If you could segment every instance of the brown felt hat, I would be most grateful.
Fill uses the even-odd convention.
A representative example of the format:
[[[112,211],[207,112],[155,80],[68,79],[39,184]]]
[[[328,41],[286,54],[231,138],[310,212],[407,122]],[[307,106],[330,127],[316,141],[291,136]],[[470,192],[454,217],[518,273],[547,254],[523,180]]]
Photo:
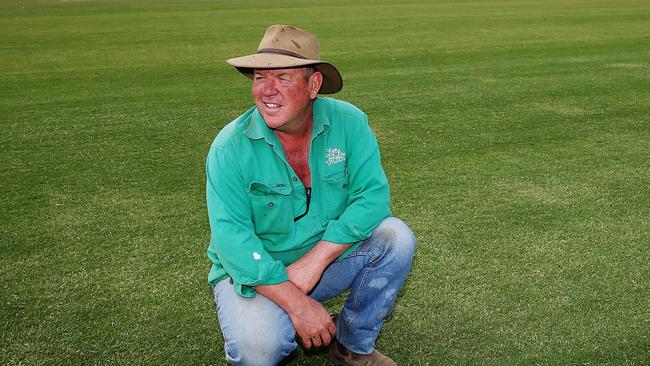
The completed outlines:
[[[271,25],[266,31],[255,54],[228,59],[227,63],[233,66],[244,75],[252,79],[254,69],[272,69],[311,66],[323,74],[323,82],[319,94],[332,94],[338,92],[342,87],[342,78],[335,66],[328,62],[320,60],[320,43],[317,37],[311,33],[298,28],[286,25]]]

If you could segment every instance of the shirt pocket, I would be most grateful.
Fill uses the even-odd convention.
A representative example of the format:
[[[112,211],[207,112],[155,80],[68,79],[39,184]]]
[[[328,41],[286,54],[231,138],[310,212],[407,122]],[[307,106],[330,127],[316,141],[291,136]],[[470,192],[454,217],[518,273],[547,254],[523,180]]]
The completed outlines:
[[[271,185],[255,181],[250,183],[248,190],[252,208],[252,217],[255,233],[260,235],[269,234],[288,234],[292,228],[293,220],[293,214],[291,196],[292,187],[288,185]]]
[[[325,216],[328,220],[337,219],[344,212],[348,205],[348,195],[349,177],[346,169],[342,169],[327,174],[323,176],[323,199],[325,210],[326,208]]]

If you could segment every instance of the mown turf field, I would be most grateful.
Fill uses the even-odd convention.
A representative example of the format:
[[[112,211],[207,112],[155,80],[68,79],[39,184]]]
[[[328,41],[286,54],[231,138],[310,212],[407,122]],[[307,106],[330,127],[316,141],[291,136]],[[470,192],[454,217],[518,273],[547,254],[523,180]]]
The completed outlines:
[[[209,145],[219,129],[251,105],[249,83],[223,61],[255,50],[267,24],[284,23],[306,28],[320,36],[323,58],[339,66],[346,86],[338,96],[366,110],[382,148],[384,166],[392,186],[394,213],[410,224],[419,241],[413,270],[377,345],[401,365],[643,365],[650,364],[650,3],[646,0],[448,1],[176,1],[96,1],[0,2],[0,365],[80,364],[167,365],[223,364],[223,348],[206,279],[209,264],[205,255],[209,234],[204,198],[204,160]],[[327,364],[323,354],[306,355],[299,349],[291,365]],[[326,304],[334,311],[341,306],[341,298]]]

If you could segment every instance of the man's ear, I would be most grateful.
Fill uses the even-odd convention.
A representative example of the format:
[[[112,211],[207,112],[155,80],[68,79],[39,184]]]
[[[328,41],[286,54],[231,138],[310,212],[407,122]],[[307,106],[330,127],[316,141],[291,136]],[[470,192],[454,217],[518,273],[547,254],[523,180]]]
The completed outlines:
[[[316,98],[321,87],[323,82],[323,78],[322,74],[318,71],[315,71],[310,77],[309,81],[310,93],[310,97],[312,100],[316,99]]]

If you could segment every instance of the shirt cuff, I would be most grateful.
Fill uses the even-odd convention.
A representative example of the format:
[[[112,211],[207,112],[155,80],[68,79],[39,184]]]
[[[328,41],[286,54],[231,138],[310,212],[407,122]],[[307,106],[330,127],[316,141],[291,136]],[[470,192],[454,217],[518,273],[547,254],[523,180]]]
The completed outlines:
[[[235,278],[238,276],[233,276],[233,284],[235,293],[243,297],[251,298],[256,296],[256,292],[253,286],[262,285],[272,285],[282,283],[288,281],[288,274],[284,265],[278,261],[272,261],[268,262],[260,263],[258,269],[258,278],[253,281],[248,281],[243,278]]]
[[[352,244],[367,239],[370,235],[364,235],[359,229],[358,225],[353,223],[347,223],[337,220],[331,220],[328,224],[324,234],[322,240],[340,244]]]

